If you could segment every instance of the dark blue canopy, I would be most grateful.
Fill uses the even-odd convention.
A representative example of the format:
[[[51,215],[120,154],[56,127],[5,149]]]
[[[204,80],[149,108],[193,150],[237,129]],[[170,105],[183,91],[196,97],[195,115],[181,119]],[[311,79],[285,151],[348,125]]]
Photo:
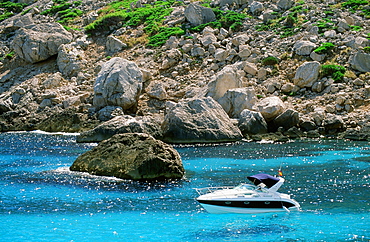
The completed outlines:
[[[276,177],[266,174],[262,173],[251,176],[246,177],[255,184],[253,185],[259,185],[261,183],[265,184],[268,188],[270,188],[276,184],[280,179]]]

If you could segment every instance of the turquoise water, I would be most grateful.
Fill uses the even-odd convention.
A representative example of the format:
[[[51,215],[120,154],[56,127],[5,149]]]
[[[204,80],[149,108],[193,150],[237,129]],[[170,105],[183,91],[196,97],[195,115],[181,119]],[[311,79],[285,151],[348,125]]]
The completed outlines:
[[[7,241],[370,241],[370,142],[330,141],[298,141],[284,144],[250,143],[228,144],[197,147],[177,147],[187,172],[185,179],[176,182],[148,183],[131,182],[107,177],[97,177],[75,172],[69,172],[68,168],[78,155],[93,147],[93,144],[76,144],[74,135],[50,135],[38,133],[2,133],[0,139],[0,241]],[[197,195],[193,188],[211,186],[234,185],[246,181],[246,176],[261,172],[276,174],[281,165],[286,182],[279,191],[291,194],[301,204],[303,212],[253,215],[227,214],[221,215],[209,214],[202,209],[194,199]]]

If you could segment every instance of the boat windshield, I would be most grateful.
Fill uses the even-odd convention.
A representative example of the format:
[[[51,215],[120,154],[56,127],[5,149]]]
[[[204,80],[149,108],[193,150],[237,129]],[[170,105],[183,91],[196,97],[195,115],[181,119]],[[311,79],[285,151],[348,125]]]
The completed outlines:
[[[251,190],[256,190],[257,188],[256,186],[248,184],[241,184],[233,188],[236,189]]]

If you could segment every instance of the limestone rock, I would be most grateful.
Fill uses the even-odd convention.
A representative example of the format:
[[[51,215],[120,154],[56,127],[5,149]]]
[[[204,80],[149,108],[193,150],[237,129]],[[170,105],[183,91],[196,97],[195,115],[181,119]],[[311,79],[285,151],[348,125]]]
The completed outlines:
[[[245,72],[254,76],[258,73],[258,71],[257,66],[253,63],[248,62],[246,61],[243,69]]]
[[[294,84],[302,88],[305,87],[312,87],[312,86],[318,79],[321,66],[319,62],[315,61],[313,62],[306,62],[297,68],[297,70],[294,79]]]
[[[312,51],[316,48],[316,44],[313,43],[309,41],[305,41],[299,40],[301,41],[298,41],[294,44],[293,49],[294,50],[296,54],[304,56],[306,56],[310,55]]]
[[[142,83],[143,75],[141,71],[135,63],[118,57],[115,57],[104,64],[96,79],[94,87],[94,98],[93,103],[96,108],[101,108],[107,106],[120,106],[125,110],[134,107],[137,103],[137,101],[142,90]]]
[[[194,26],[196,26],[210,22],[215,21],[216,17],[214,13],[211,8],[204,7],[193,3],[190,3],[186,8],[184,13],[187,20],[189,22]]]
[[[296,126],[299,122],[299,113],[296,111],[291,109],[287,109],[281,114],[275,118],[272,122],[273,128],[276,129],[280,127],[283,127],[285,131],[286,130],[290,129],[291,127]]]
[[[43,24],[33,25],[27,26],[26,28],[22,28],[16,31],[16,35],[12,43],[12,46],[16,54],[21,58],[31,63],[39,62],[45,60],[54,55],[58,54],[58,49],[60,45],[69,43],[72,39],[72,34],[71,34],[63,28],[63,26],[58,23],[41,23]]]
[[[133,133],[115,135],[109,139],[102,142],[91,150],[79,156],[74,162],[70,168],[71,171],[87,172],[93,175],[106,176],[111,176],[124,179],[141,180],[155,180],[178,179],[182,178],[184,174],[184,170],[180,156],[176,150],[171,146],[160,141],[147,134]]]
[[[115,117],[124,115],[124,112],[122,108],[117,106],[105,106],[104,108],[100,109],[97,113],[98,119],[101,121],[107,121],[112,119]]]
[[[260,112],[251,111],[251,110],[246,109],[241,112],[238,125],[241,131],[244,136],[250,135],[261,134],[267,133],[268,129],[268,126],[265,120]]]
[[[264,7],[262,3],[257,1],[253,1],[250,5],[250,7],[249,11],[254,15],[259,15],[262,11],[263,13]]]
[[[340,131],[344,129],[344,123],[343,119],[339,116],[338,115],[328,114],[325,120],[323,125],[326,131],[330,133],[331,132],[336,132]]]
[[[77,48],[70,44],[63,44],[59,46],[58,51],[57,63],[59,70],[63,75],[71,77],[72,76],[77,76],[81,69],[85,61],[84,54],[84,53],[81,49],[77,49]]]
[[[163,132],[163,140],[172,143],[204,143],[233,141],[240,140],[242,137],[240,130],[235,126],[221,106],[215,100],[210,97],[207,98],[191,99],[180,102],[174,105],[167,112],[162,126]]]
[[[117,38],[113,36],[108,36],[107,39],[106,44],[106,48],[108,52],[113,52],[120,51],[125,48],[127,47],[127,45]]]
[[[131,133],[145,133],[150,135],[156,138],[161,138],[162,134],[161,130],[161,126],[162,119],[154,117],[148,116],[140,116],[134,117],[127,115],[122,116],[118,116],[114,118],[99,125],[93,129],[88,131],[82,132],[77,138],[77,142],[100,142],[109,138],[116,134]]]
[[[149,97],[154,98],[160,100],[164,100],[167,98],[167,94],[165,86],[162,82],[155,81],[150,83],[147,89],[147,93]]]
[[[272,121],[274,118],[283,113],[286,107],[282,100],[278,97],[268,97],[263,99],[256,104],[255,109],[256,109],[260,112],[267,122]]]
[[[241,112],[245,109],[252,109],[255,104],[257,101],[256,94],[254,88],[238,88],[236,89],[231,89],[226,92],[224,96],[217,100],[228,114],[231,117],[238,117]]]
[[[295,2],[293,1],[295,0],[279,0],[277,3],[277,5],[280,9],[287,10],[291,8]]]
[[[227,90],[231,89],[236,88],[242,87],[242,84],[240,76],[238,73],[237,69],[233,66],[228,65],[224,67],[221,71],[216,74],[215,80],[211,81],[208,86],[208,90],[207,95],[208,96],[212,97],[217,100],[225,94]]]
[[[354,69],[355,69],[362,72],[370,72],[370,54],[366,53],[365,53],[362,51],[358,51],[356,54],[351,57],[350,62],[350,63]]]

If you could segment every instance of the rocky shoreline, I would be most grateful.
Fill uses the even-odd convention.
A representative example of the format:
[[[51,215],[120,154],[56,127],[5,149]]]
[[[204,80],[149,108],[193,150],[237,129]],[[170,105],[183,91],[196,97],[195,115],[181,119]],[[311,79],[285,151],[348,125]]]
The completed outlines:
[[[172,5],[172,10],[162,23],[169,28],[179,26],[188,27],[185,34],[169,37],[161,47],[149,47],[144,40],[146,24],[131,27],[116,21],[105,31],[90,34],[80,29],[99,20],[100,10],[109,5],[111,1],[83,1],[74,7],[83,13],[68,24],[73,27],[68,30],[58,22],[61,14],[47,15],[41,13],[53,7],[49,1],[40,0],[35,2],[29,1],[26,11],[0,22],[0,131],[39,130],[54,132],[80,132],[77,142],[102,142],[115,134],[130,133],[145,133],[168,143],[179,144],[230,142],[246,139],[255,141],[266,139],[280,142],[303,137],[314,138],[327,137],[370,141],[370,33],[369,3],[353,10],[343,7],[347,1],[300,1],[286,0],[264,1],[244,1],[222,0],[212,2],[210,7],[203,6],[202,2],[192,3],[185,1]],[[207,26],[197,33],[190,28],[218,20],[209,7],[228,13],[246,14],[238,28]],[[127,11],[133,11],[155,5],[155,1],[137,1]],[[285,37],[279,32],[288,29],[293,33]]]

